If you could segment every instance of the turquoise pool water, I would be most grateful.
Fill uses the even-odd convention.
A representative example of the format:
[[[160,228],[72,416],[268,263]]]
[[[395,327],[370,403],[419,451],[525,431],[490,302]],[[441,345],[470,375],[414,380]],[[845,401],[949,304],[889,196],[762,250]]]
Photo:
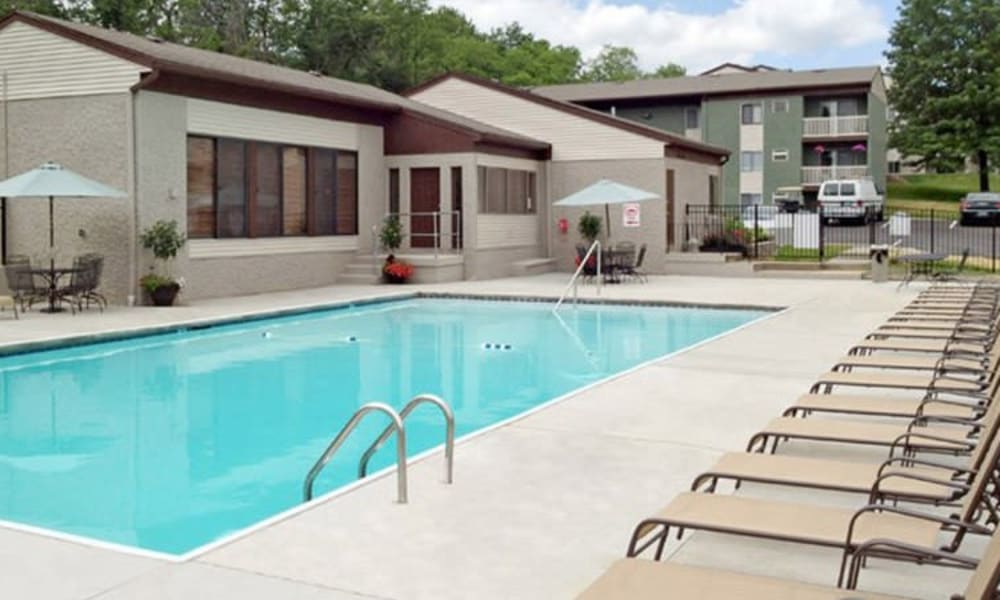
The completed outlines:
[[[381,400],[399,408],[421,391],[440,395],[454,407],[458,436],[476,431],[595,381],[721,333],[762,316],[763,312],[655,307],[585,305],[560,311],[562,322],[551,314],[549,303],[416,299],[353,307],[0,358],[0,519],[167,553],[181,554],[299,504],[303,477],[322,450],[359,405]],[[317,496],[355,480],[359,456],[387,422],[379,414],[364,423],[316,482]],[[431,406],[423,406],[408,419],[408,449],[410,456],[442,443],[441,415]],[[374,458],[370,472],[392,464],[394,447],[388,443]],[[461,481],[461,448],[455,460]]]

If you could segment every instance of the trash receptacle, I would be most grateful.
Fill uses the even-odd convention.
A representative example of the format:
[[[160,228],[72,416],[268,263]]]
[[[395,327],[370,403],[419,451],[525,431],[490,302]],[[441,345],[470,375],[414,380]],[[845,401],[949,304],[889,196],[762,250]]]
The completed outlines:
[[[889,245],[870,245],[871,274],[871,280],[876,283],[886,282],[889,278]]]

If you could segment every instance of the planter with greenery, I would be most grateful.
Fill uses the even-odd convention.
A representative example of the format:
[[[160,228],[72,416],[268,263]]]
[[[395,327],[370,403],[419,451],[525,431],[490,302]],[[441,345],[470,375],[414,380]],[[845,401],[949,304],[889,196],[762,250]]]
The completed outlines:
[[[583,238],[587,240],[589,247],[600,236],[602,229],[602,222],[601,218],[586,211],[580,218],[578,224],[578,231]]]
[[[379,240],[384,250],[391,254],[393,253],[401,246],[403,237],[402,225],[398,216],[393,214],[386,216],[379,232]]]
[[[382,271],[384,280],[388,283],[402,284],[406,282],[412,275],[414,271],[414,267],[410,264],[404,261],[395,259],[394,255],[389,254],[383,267]]]
[[[173,278],[170,274],[170,262],[186,242],[185,236],[180,233],[177,222],[173,220],[169,221],[159,220],[142,232],[140,236],[140,242],[144,248],[150,250],[155,258],[161,263],[161,271],[157,273],[155,266],[151,267],[151,271],[140,279],[140,284],[147,292],[152,303],[157,306],[168,306],[172,305],[182,286],[182,282]]]

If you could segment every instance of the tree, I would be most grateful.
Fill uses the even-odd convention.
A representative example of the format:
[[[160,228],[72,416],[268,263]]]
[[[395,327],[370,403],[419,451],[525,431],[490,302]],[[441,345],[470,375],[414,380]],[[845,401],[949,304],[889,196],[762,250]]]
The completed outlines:
[[[643,78],[643,73],[638,64],[638,58],[636,52],[629,47],[621,46],[605,45],[596,57],[587,62],[581,76],[583,80],[596,82],[611,81],[619,82]]]
[[[660,66],[655,70],[647,74],[643,77],[650,79],[662,79],[685,76],[687,72],[685,67],[672,62]]]
[[[980,191],[989,190],[989,157],[1000,152],[1000,62],[995,60],[1000,53],[1000,4],[994,0],[902,0],[899,18],[892,28],[887,55],[889,63],[888,72],[892,79],[889,95],[890,103],[898,115],[891,127],[891,143],[905,154],[920,155],[928,163],[960,155],[974,155],[978,163]]]

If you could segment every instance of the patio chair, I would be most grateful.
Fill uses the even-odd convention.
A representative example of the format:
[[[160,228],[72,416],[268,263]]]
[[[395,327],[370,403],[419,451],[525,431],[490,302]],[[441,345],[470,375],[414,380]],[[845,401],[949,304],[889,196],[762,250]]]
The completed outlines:
[[[59,289],[58,292],[62,298],[68,301],[75,310],[82,310],[89,307],[93,301],[102,312],[107,303],[104,297],[95,291],[99,283],[103,265],[103,257],[92,253],[79,256],[74,259],[74,270],[68,285]]]
[[[34,302],[47,297],[48,289],[37,284],[31,272],[32,268],[29,257],[22,255],[9,255],[4,267],[9,291],[22,312],[30,308]]]
[[[593,254],[586,263],[580,273],[581,277],[584,281],[593,281],[597,274],[596,259]],[[588,248],[581,244],[576,244],[576,250],[577,254],[576,265],[579,266],[584,260],[588,252]]]
[[[953,271],[938,271],[932,274],[932,279],[937,282],[950,281],[959,281],[961,276],[965,269],[970,252],[969,248],[965,248],[962,253],[958,263]]]
[[[838,585],[844,583],[850,562],[850,579],[856,579],[857,554],[870,545],[879,544],[879,552],[867,556],[926,564],[949,564],[949,558],[955,558],[966,534],[993,534],[992,528],[979,522],[982,517],[989,523],[996,523],[995,508],[987,493],[994,478],[1000,444],[991,444],[982,467],[975,472],[956,514],[948,517],[887,504],[868,504],[854,510],[842,508],[710,493],[690,492],[682,493],[655,515],[640,521],[634,529],[628,548],[627,557],[636,557],[655,546],[654,560],[661,559],[671,532],[675,529],[679,540],[686,530],[700,530],[800,544],[842,549]],[[951,539],[939,547],[937,541],[940,534],[947,534]],[[916,551],[936,547],[932,554]]]
[[[643,243],[640,247],[634,263],[623,268],[622,273],[627,277],[634,278],[644,283],[648,281],[647,275],[640,270],[644,261],[647,249],[647,245]]]
[[[739,598],[745,600],[769,600],[794,598],[800,600],[905,600],[902,596],[856,592],[860,571],[870,554],[876,554],[881,549],[894,547],[901,551],[902,547],[890,540],[873,540],[858,547],[849,565],[846,588],[856,591],[846,592],[843,588],[813,584],[705,567],[627,558],[618,560],[594,582],[578,596],[578,600],[660,600],[667,597],[676,598]],[[952,596],[952,600],[971,600],[995,597],[1000,578],[1000,535],[994,533],[981,559],[977,560],[944,552],[930,548],[909,547],[914,557],[927,556],[929,561],[941,564],[968,567],[975,565],[963,594]]]

